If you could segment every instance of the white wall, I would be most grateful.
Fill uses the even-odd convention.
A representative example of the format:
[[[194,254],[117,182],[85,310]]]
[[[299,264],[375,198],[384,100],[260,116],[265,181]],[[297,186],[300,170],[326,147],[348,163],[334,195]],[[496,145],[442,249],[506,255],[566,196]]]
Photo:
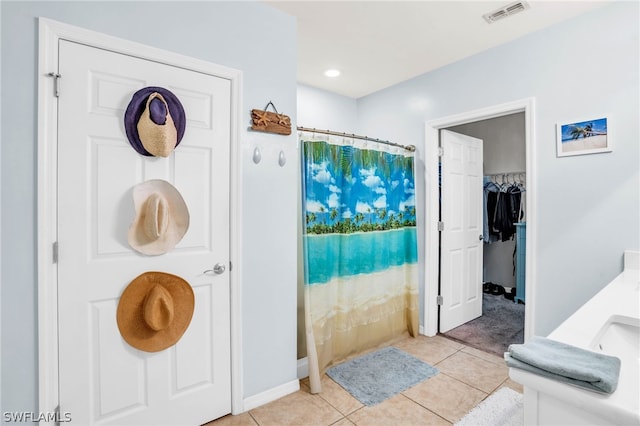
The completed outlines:
[[[526,171],[525,117],[523,112],[451,127],[448,130],[483,139],[483,173],[487,175],[499,173]]]
[[[299,84],[297,91],[298,108],[297,110],[298,126],[348,133],[356,133],[355,130],[357,123],[357,105],[355,99],[343,96],[305,85]]]
[[[459,113],[535,96],[535,141],[538,229],[533,230],[537,239],[537,269],[535,287],[535,316],[534,333],[545,336],[621,271],[623,250],[640,248],[639,117],[639,4],[635,2],[616,2],[597,10],[402,83],[358,100],[358,130],[379,138],[418,145],[417,156],[424,158],[425,122]],[[599,116],[607,113],[615,122],[612,126],[614,149],[613,153],[556,158],[555,124],[562,121]],[[424,193],[424,183],[417,179],[416,193]],[[424,226],[424,217],[418,217],[418,226]]]
[[[1,178],[1,250],[3,254],[1,284],[2,411],[37,411],[37,373],[36,198],[37,62],[37,17],[41,16],[238,69],[243,72],[243,110],[241,139],[243,176],[242,223],[244,378],[244,396],[248,397],[296,379],[296,270],[290,266],[296,263],[296,195],[297,152],[295,132],[289,137],[248,131],[251,108],[262,109],[270,100],[284,113],[296,121],[296,24],[293,18],[259,2],[3,2],[1,6],[2,111]],[[252,164],[251,154],[255,146],[261,146],[263,158],[259,165]],[[277,166],[277,156],[282,149],[289,160],[284,168]]]

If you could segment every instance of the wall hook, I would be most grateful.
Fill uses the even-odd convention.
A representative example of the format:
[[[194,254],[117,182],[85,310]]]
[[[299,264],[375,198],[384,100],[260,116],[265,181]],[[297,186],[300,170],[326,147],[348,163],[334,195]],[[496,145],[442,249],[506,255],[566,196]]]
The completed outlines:
[[[255,147],[252,158],[254,163],[257,164],[261,161],[261,153],[259,147]]]

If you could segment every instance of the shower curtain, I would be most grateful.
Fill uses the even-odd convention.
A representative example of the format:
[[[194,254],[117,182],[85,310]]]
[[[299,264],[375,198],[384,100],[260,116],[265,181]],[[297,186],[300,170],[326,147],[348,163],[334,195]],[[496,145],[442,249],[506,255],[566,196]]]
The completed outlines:
[[[403,149],[373,142],[341,137],[304,134],[300,135],[302,153],[303,213],[305,272],[304,298],[305,308],[305,328],[311,393],[321,392],[320,377],[327,367],[350,356],[385,343],[406,333],[415,336],[418,331],[418,288],[416,220],[413,154]]]

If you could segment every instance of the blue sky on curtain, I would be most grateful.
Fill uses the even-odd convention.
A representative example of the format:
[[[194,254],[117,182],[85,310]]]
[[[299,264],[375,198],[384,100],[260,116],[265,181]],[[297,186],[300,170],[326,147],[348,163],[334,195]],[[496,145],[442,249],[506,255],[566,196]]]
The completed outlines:
[[[320,392],[319,377],[327,367],[349,356],[391,340],[407,333],[414,335],[418,333],[418,293],[415,191],[413,154],[400,148],[339,136],[316,135],[301,133],[303,195],[305,270],[305,318],[311,387],[312,392]]]

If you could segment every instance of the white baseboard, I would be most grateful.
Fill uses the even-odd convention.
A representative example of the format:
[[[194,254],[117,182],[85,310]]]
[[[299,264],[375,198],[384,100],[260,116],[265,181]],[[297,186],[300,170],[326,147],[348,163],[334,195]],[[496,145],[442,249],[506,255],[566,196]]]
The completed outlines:
[[[299,359],[297,361],[297,375],[298,379],[303,379],[307,377],[308,377],[309,373],[307,372],[309,371],[308,366],[308,359],[306,356],[305,358]]]
[[[245,412],[281,398],[292,393],[297,392],[300,388],[298,379],[294,380],[276,387],[244,399],[244,410]]]

